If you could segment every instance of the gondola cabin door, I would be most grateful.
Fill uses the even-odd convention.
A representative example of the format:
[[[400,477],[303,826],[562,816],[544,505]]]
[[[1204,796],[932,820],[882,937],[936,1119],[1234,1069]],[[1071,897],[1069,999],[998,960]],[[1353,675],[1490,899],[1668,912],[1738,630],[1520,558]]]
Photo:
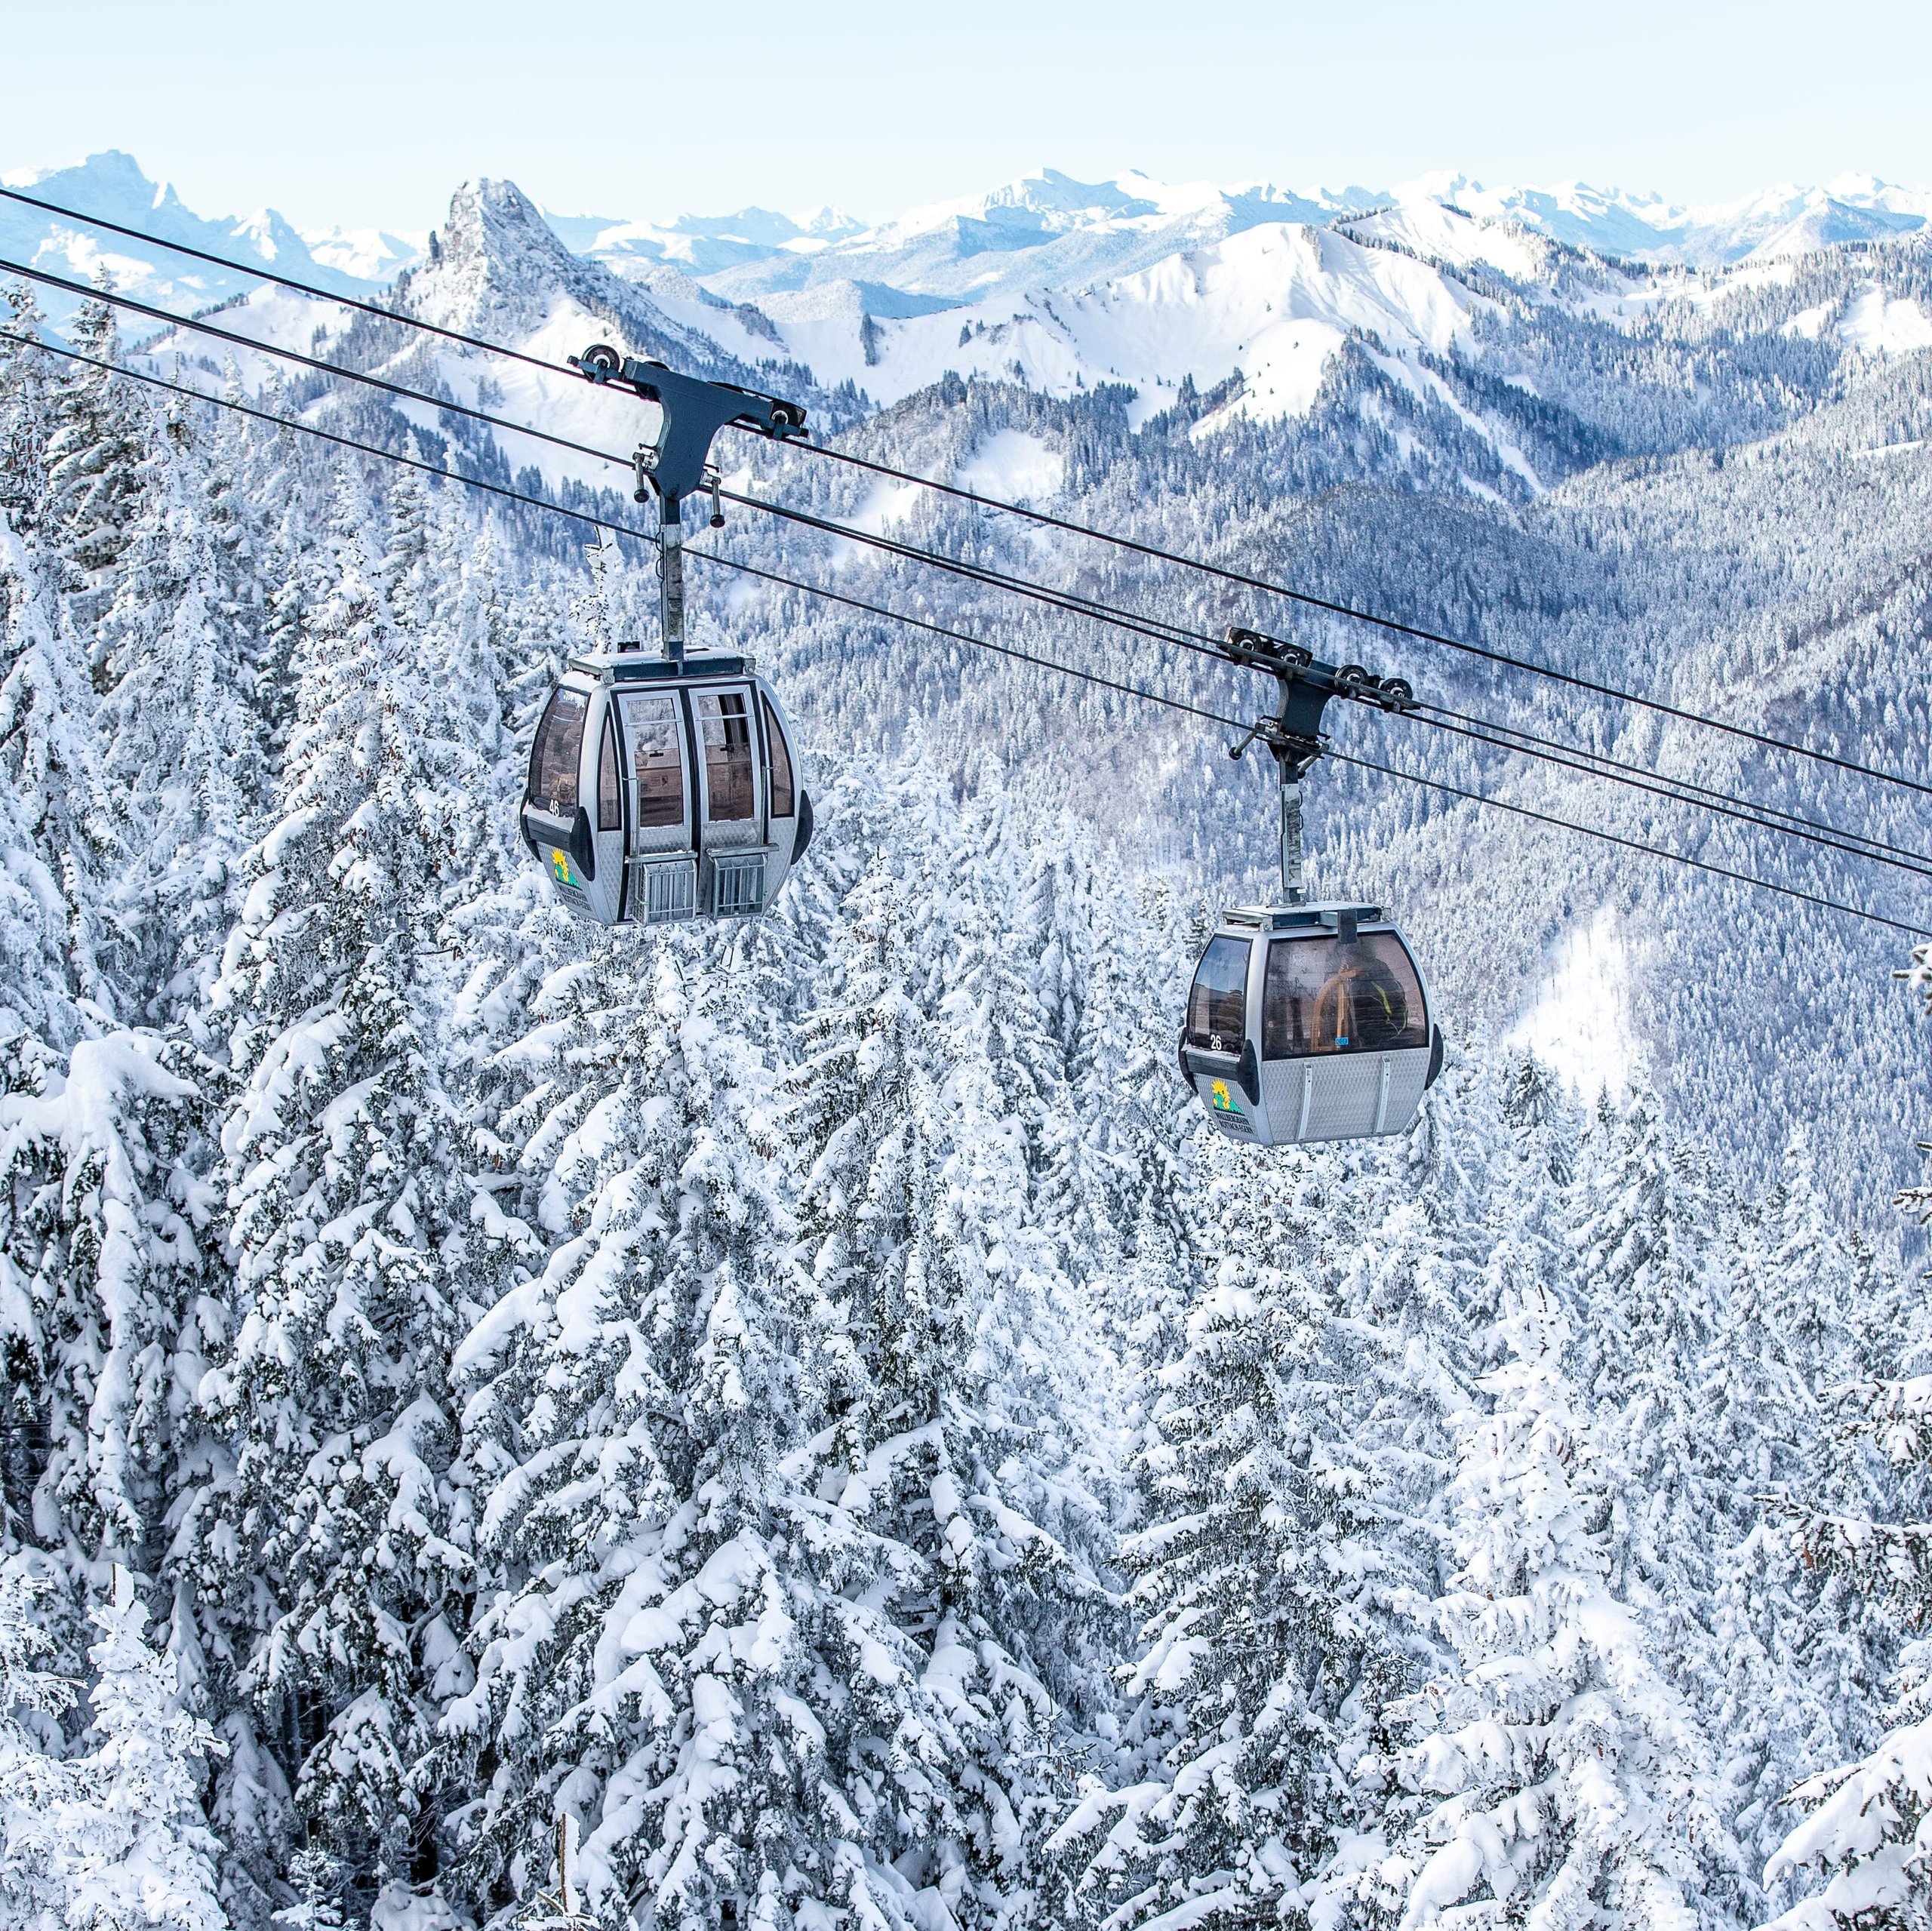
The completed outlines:
[[[764,757],[758,739],[755,692],[749,684],[694,685],[689,693],[698,758],[704,832],[700,889],[715,916],[728,917],[756,912],[764,902],[769,841],[766,836]]]
[[[674,689],[659,691],[618,691],[615,706],[626,752],[623,779],[630,839],[624,917],[647,924],[693,916],[697,904],[694,830],[696,811],[688,730],[681,693]]]

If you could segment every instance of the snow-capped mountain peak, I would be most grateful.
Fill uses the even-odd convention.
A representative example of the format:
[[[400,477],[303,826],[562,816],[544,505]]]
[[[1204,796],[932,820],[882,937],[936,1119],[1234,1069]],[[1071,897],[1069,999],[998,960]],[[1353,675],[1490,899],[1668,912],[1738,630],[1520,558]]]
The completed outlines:
[[[583,266],[534,204],[512,183],[484,179],[466,182],[455,191],[442,229],[431,235],[428,260],[411,274],[408,284],[408,304],[416,313],[444,326],[471,330],[485,318],[526,328],[540,325],[551,287],[582,278]]]
[[[254,263],[343,293],[365,293],[393,275],[399,262],[385,263],[380,278],[361,274],[354,259],[327,246],[314,251],[297,228],[271,209],[243,217],[204,219],[186,208],[172,186],[148,178],[133,155],[109,149],[69,167],[11,171],[0,180],[60,206],[105,218],[165,241],[179,242],[242,263]],[[91,280],[104,269],[122,291],[164,304],[198,308],[231,298],[254,284],[245,269],[224,270],[14,202],[0,201],[0,253],[78,279]],[[50,297],[44,306],[57,315],[69,305]]]

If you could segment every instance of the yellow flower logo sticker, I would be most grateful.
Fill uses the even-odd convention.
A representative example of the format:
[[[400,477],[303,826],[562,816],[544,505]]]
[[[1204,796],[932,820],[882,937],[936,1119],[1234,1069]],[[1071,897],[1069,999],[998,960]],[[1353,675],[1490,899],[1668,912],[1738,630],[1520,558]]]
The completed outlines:
[[[1213,1081],[1210,1102],[1214,1111],[1224,1113],[1238,1114],[1240,1109],[1232,1099],[1225,1080],[1218,1078]]]

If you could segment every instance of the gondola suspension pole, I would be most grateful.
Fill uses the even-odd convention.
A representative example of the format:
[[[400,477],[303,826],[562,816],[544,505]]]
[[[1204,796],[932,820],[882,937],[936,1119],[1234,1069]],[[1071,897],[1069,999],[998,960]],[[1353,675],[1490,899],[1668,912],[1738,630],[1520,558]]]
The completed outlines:
[[[660,617],[665,656],[681,667],[685,654],[685,606],[683,567],[681,498],[675,493],[666,492],[660,497],[657,569],[660,583]]]
[[[685,604],[683,569],[682,501],[705,487],[711,443],[718,429],[729,423],[780,441],[803,431],[806,412],[801,405],[728,383],[705,381],[678,373],[653,360],[627,357],[608,345],[596,343],[570,363],[592,384],[620,388],[658,406],[661,417],[655,439],[641,443],[634,455],[635,500],[641,503],[654,494],[660,509],[657,567],[663,655],[681,668],[685,656]],[[712,484],[715,505],[718,491],[715,479]]]
[[[1306,897],[1303,832],[1303,798],[1300,779],[1289,778],[1284,768],[1280,787],[1281,814],[1281,867],[1284,902],[1292,906],[1304,903]]]
[[[1319,662],[1303,646],[1239,626],[1230,629],[1219,647],[1221,654],[1243,667],[1258,670],[1276,679],[1278,696],[1275,715],[1257,719],[1241,739],[1229,747],[1229,755],[1238,761],[1257,739],[1266,745],[1277,763],[1280,794],[1280,865],[1284,903],[1293,906],[1307,902],[1303,830],[1303,781],[1327,746],[1321,727],[1327,701],[1340,695],[1389,711],[1401,712],[1414,706],[1414,693],[1404,679],[1377,679],[1357,664],[1337,667]]]

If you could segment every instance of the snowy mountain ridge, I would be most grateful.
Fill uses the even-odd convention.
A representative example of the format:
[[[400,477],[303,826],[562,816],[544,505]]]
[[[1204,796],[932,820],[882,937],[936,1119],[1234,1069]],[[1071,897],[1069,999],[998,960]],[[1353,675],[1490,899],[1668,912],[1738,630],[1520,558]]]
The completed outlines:
[[[1453,399],[1426,364],[1461,349],[1495,304],[1475,285],[1498,272],[1536,300],[1567,301],[1637,320],[1668,297],[1716,300],[1730,281],[1688,284],[1666,258],[1737,258],[1739,284],[1791,274],[1786,244],[1813,251],[1847,232],[1905,233],[1922,224],[1932,197],[1852,177],[1822,189],[1780,189],[1724,210],[1693,210],[1583,187],[1487,191],[1461,175],[1430,176],[1389,192],[1162,183],[1138,173],[1093,185],[1050,168],[981,194],[931,205],[870,228],[829,209],[798,220],[755,207],[718,219],[681,217],[667,226],[546,211],[506,184],[464,189],[452,208],[478,209],[488,193],[521,238],[512,253],[542,265],[498,271],[548,292],[491,307],[518,346],[548,345],[548,306],[567,290],[578,324],[633,314],[646,334],[709,367],[796,364],[823,391],[844,384],[888,406],[955,372],[1069,395],[1116,383],[1133,389],[1135,422],[1171,407],[1184,392],[1234,386],[1219,420],[1269,420],[1306,411],[1343,342],[1358,341],[1394,380],[1463,417],[1532,490],[1540,478],[1519,447]],[[30,179],[52,198],[350,292],[368,292],[373,274],[418,274],[437,265],[396,236],[319,231],[304,238],[272,214],[242,223],[202,223],[123,154]],[[246,279],[98,240],[17,204],[0,211],[0,238],[14,256],[85,279],[104,269],[131,294],[199,308],[245,295]],[[1909,300],[1894,315],[1810,315],[1795,327],[1847,329],[1846,340],[1876,355],[1912,346],[1932,321]],[[315,319],[303,305],[265,291],[244,302],[232,325],[288,346],[309,347]],[[1558,293],[1551,248],[1597,248],[1629,259],[1589,269],[1591,287]],[[546,455],[546,475],[577,472]],[[47,302],[57,322],[72,301]]]
[[[889,406],[952,376],[1022,383],[1044,394],[1069,398],[1115,383],[1133,389],[1128,420],[1137,426],[1199,389],[1226,389],[1220,410],[1198,426],[1201,435],[1238,420],[1269,421],[1306,414],[1338,352],[1352,342],[1404,389],[1460,418],[1532,492],[1541,485],[1534,468],[1505,432],[1466,410],[1427,363],[1469,343],[1475,317],[1499,313],[1496,303],[1408,245],[1432,241],[1475,260],[1492,254],[1524,274],[1537,266],[1521,238],[1495,229],[1479,238],[1427,231],[1428,214],[1383,216],[1389,240],[1303,224],[1264,224],[1084,289],[1033,294],[881,320],[848,283],[732,303],[668,264],[618,274],[601,260],[574,255],[513,183],[481,182],[460,189],[425,260],[398,279],[398,300],[423,319],[504,342],[558,361],[614,330],[631,344],[731,380],[815,387],[822,398],[842,384]],[[571,380],[517,367],[491,369],[466,352],[411,347],[431,357],[452,396],[476,407],[485,374],[507,411],[569,437],[620,446],[633,426],[629,414]],[[319,325],[339,334],[346,318],[267,287],[225,311],[222,326],[263,341],[313,352]],[[151,366],[196,364],[212,384],[226,365],[193,331],[181,330],[143,343]],[[529,456],[549,484],[609,484],[608,468],[552,445],[536,444]],[[244,378],[254,387],[270,379],[273,360],[242,357]],[[1469,227],[1436,211],[1432,218],[1446,230]]]
[[[711,222],[685,216],[665,229],[614,220],[549,215],[572,247],[623,266],[642,259],[675,262],[723,292],[742,296],[838,280],[875,282],[904,292],[970,300],[1024,287],[1065,287],[1081,277],[1130,272],[1165,254],[1226,239],[1254,226],[1286,222],[1324,226],[1378,211],[1446,206],[1486,222],[1519,226],[1601,255],[1651,265],[1716,269],[1747,260],[1769,260],[1843,241],[1918,232],[1932,214],[1932,193],[1847,174],[1820,187],[1787,183],[1722,204],[1691,204],[1582,183],[1487,186],[1463,173],[1439,171],[1389,188],[1284,189],[1272,183],[1162,183],[1137,171],[1090,184],[1050,168],[984,192],[929,204],[871,226],[823,214],[798,225],[758,209]]]
[[[1048,167],[1032,174],[869,224],[828,207],[797,218],[758,206],[716,217],[684,214],[666,221],[542,209],[567,248],[627,274],[669,265],[733,300],[848,282],[868,291],[875,315],[894,313],[885,293],[961,305],[1131,274],[1175,253],[1223,241],[1256,226],[1287,223],[1324,227],[1371,214],[1448,207],[1487,223],[1519,227],[1610,258],[1707,269],[1786,257],[1844,241],[1918,232],[1932,215],[1932,192],[1847,173],[1822,186],[1783,185],[1727,202],[1697,205],[1583,183],[1489,186],[1445,170],[1389,188],[1284,189],[1272,183],[1164,183],[1135,171],[1094,184]],[[170,238],[254,260],[351,293],[388,281],[421,256],[427,235],[376,229],[297,229],[269,209],[247,218],[204,219],[186,208],[171,186],[149,180],[131,155],[109,150],[71,167],[14,170],[0,180]],[[0,212],[0,241],[87,275],[106,262],[125,287],[225,299],[240,287],[157,260],[100,248],[17,205]]]
[[[1508,381],[1534,384],[1507,346],[1536,309],[1625,329],[1672,299],[1709,307],[1732,296],[1793,285],[1791,262],[1751,264],[1712,279],[1595,263],[1537,234],[1423,198],[1324,226],[1305,222],[1260,223],[1101,281],[956,303],[838,278],[732,302],[675,264],[574,254],[550,219],[509,183],[479,183],[460,189],[426,259],[398,280],[398,299],[423,318],[485,335],[558,361],[605,332],[729,380],[851,392],[879,407],[894,404],[950,377],[1020,383],[1042,394],[1069,398],[1114,385],[1131,390],[1127,420],[1137,427],[1192,394],[1214,391],[1219,401],[1194,432],[1306,416],[1345,347],[1485,446],[1509,489],[1534,494],[1554,480],[1494,407],[1473,407],[1444,379],[1440,364],[1452,355],[1487,361]],[[1879,294],[1873,289],[1792,313],[1784,326],[1807,340],[1828,337],[1870,358],[1908,352],[1932,332],[1932,318],[1912,294]],[[577,438],[611,411],[572,383],[518,369],[491,376],[518,414]],[[299,299],[263,289],[229,310],[223,325],[267,342],[312,351],[318,324],[339,327]],[[549,482],[608,483],[605,466],[540,444],[531,457]],[[149,342],[149,355],[200,363],[212,382],[223,365],[190,331]],[[438,365],[451,394],[475,406],[483,367],[471,356],[444,352]],[[246,371],[252,386],[268,378],[266,360]],[[1497,487],[1500,478],[1472,472],[1472,487]]]
[[[1848,241],[1884,238],[1920,231],[1932,216],[1932,192],[1884,183],[1869,175],[1847,173],[1820,186],[1786,183],[1725,202],[1690,205],[1669,202],[1660,195],[1600,189],[1579,180],[1546,187],[1504,186],[1490,189],[1463,174],[1431,174],[1392,192],[1398,206],[1433,201],[1485,220],[1513,223],[1603,256],[1653,264],[1715,269],[1746,261],[1771,261]]]
[[[349,294],[365,294],[386,284],[416,251],[416,244],[377,232],[314,231],[306,236],[272,209],[244,217],[203,218],[187,208],[171,186],[149,180],[129,154],[110,149],[72,167],[17,170],[0,175],[0,183],[174,241]],[[0,201],[0,253],[70,277],[90,281],[105,270],[122,291],[157,302],[189,302],[200,308],[229,300],[255,285],[245,272],[232,273],[162,251],[151,256],[128,238],[108,236],[17,202]]]

